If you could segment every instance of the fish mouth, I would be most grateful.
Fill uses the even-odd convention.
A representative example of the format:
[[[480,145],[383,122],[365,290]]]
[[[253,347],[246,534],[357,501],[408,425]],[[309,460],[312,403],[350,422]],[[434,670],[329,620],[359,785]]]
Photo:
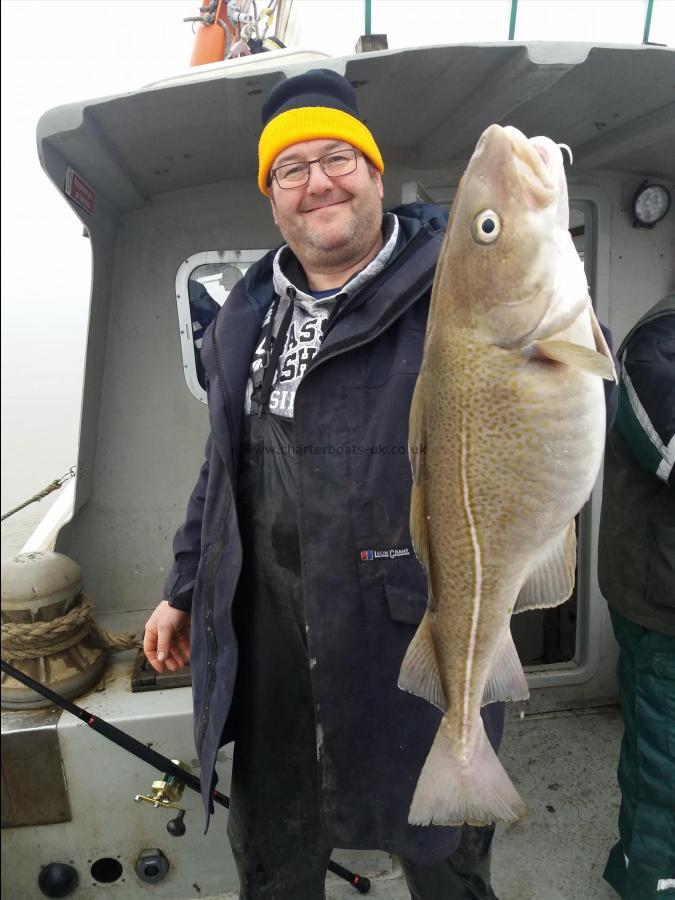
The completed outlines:
[[[554,201],[556,193],[556,186],[552,176],[556,164],[545,144],[529,139],[516,128],[508,125],[499,130],[508,143],[513,169],[527,206],[533,210],[545,208]]]
[[[542,166],[540,154],[530,154],[526,156],[520,152],[514,150],[514,165],[526,205],[532,210],[543,209],[551,205],[555,197],[555,187],[548,176],[548,171]]]

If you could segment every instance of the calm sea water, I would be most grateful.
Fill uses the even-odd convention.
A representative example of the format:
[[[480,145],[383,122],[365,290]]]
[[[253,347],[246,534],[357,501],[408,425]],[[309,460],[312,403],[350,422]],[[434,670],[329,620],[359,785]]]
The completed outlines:
[[[3,560],[18,554],[25,543],[39,523],[44,514],[49,510],[49,504],[54,501],[50,498],[34,505],[30,509],[22,512],[2,523],[1,542],[2,547],[1,552]]]
[[[79,329],[75,338],[72,331],[62,334],[58,347],[38,335],[34,339],[36,354],[31,364],[16,354],[3,340],[2,387],[2,484],[0,509],[4,514],[32,496],[63,475],[77,462],[77,452],[84,345],[84,336]],[[5,520],[0,527],[2,560],[17,554],[61,492],[56,491]],[[66,359],[59,358],[59,350],[66,353]]]
[[[76,462],[90,288],[90,244],[82,236],[81,227],[69,209],[65,209],[60,246],[56,247],[47,230],[36,236],[36,246],[41,247],[40,262],[44,264],[45,277],[18,278],[18,273],[30,273],[31,259],[22,256],[23,248],[3,238],[3,265],[1,274],[2,312],[2,352],[0,364],[2,374],[1,435],[1,513],[6,513],[66,473]],[[2,559],[17,552],[59,494],[54,493],[1,523]],[[46,194],[44,203],[45,209],[52,196]],[[15,269],[9,264],[10,258],[15,262]]]

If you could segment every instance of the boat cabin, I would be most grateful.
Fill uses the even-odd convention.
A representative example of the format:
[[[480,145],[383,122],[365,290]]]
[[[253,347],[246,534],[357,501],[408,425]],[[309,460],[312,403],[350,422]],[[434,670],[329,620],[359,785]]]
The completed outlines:
[[[658,184],[672,194],[675,183],[674,51],[665,48],[511,41],[499,44],[463,44],[365,53],[342,58],[284,49],[205,66],[133,92],[59,107],[43,115],[36,130],[40,160],[48,177],[79,217],[91,243],[92,283],[78,459],[71,510],[57,507],[28,548],[54,547],[78,564],[98,622],[108,630],[140,633],[171,565],[171,542],[201,464],[209,426],[199,348],[204,330],[246,268],[282,240],[256,182],[260,108],[276,83],[312,67],[328,67],[346,75],[356,90],[360,109],[385,158],[385,209],[417,200],[450,205],[460,177],[482,131],[495,122],[568,144],[575,158],[568,170],[572,236],[585,266],[597,317],[613,331],[615,348],[637,318],[675,285],[675,213],[651,227],[639,227],[632,205],[639,190]],[[557,609],[525,613],[514,619],[514,636],[532,690],[529,703],[512,705],[507,723],[503,760],[531,806],[530,819],[496,833],[493,862],[494,888],[499,897],[527,900],[611,897],[600,876],[617,821],[615,773],[621,729],[616,706],[614,639],[596,577],[596,547],[602,479],[578,519],[577,585],[572,599]],[[199,794],[185,791],[186,835],[167,835],[167,811],[134,801],[158,775],[72,717],[51,708],[9,708],[2,713],[4,739],[12,749],[3,760],[3,782],[10,786],[3,804],[4,888],[15,899],[37,897],[40,868],[55,861],[70,864],[79,872],[78,899],[108,892],[121,900],[155,895],[176,900],[236,896],[238,881],[226,838],[226,811],[217,808],[205,837]],[[97,684],[76,702],[166,755],[195,766],[189,672],[157,676],[132,650],[115,655]],[[373,895],[394,900],[408,896],[396,860],[374,849],[370,852],[335,851],[334,859],[372,879]],[[219,753],[219,789],[227,793],[231,745]],[[328,897],[349,897],[354,889],[330,875]]]

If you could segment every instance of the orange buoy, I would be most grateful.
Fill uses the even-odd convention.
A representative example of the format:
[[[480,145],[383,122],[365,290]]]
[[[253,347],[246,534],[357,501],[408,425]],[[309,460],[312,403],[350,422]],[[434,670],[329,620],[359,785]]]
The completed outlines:
[[[216,8],[215,15],[211,23],[206,23],[207,15],[203,15],[203,23],[198,28],[195,39],[190,65],[195,66],[207,64],[224,60],[229,48],[236,39],[237,30],[228,19],[227,0],[219,0]],[[219,24],[219,19],[223,24]]]

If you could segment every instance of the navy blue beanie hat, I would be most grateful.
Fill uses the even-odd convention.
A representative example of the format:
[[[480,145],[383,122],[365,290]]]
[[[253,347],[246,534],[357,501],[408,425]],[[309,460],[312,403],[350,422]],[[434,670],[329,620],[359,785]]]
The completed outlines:
[[[275,87],[263,106],[262,113],[263,130],[259,142],[259,163],[258,186],[266,196],[269,192],[268,183],[270,170],[274,159],[286,148],[296,143],[323,138],[342,139],[363,152],[380,172],[385,170],[380,152],[370,130],[360,121],[354,89],[346,78],[329,69],[315,69],[286,80]]]

